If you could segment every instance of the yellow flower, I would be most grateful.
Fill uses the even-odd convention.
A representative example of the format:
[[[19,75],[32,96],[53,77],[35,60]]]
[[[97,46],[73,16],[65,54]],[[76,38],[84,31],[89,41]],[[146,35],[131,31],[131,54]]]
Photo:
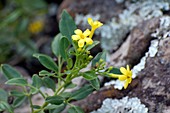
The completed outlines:
[[[91,28],[91,33],[89,37],[90,38],[92,38],[95,30],[103,25],[104,24],[98,21],[93,21],[92,18],[88,18],[88,23],[90,24]]]
[[[98,21],[93,21],[92,18],[88,18],[88,22],[92,28],[92,30],[95,30],[103,25],[104,24]]]
[[[28,29],[31,33],[35,34],[41,31],[42,31],[42,30],[44,26],[43,21],[39,20],[35,21],[29,24]]]
[[[129,67],[129,65],[127,65],[126,68],[122,67],[121,66],[120,70],[122,74],[123,75],[114,74],[110,74],[110,76],[118,78],[120,81],[125,81],[124,88],[125,90],[127,88],[128,84],[130,84],[132,80],[132,72]]]
[[[79,42],[78,43],[79,48],[82,48],[84,45],[86,41],[87,46],[88,45],[91,45],[93,42],[93,40],[87,36],[91,35],[89,34],[91,33],[89,29],[88,29],[83,32],[79,29],[78,29],[73,32],[77,35],[72,35],[72,39]]]

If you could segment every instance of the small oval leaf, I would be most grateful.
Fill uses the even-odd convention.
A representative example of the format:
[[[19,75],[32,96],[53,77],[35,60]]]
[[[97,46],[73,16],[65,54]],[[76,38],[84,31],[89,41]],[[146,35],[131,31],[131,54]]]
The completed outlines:
[[[63,104],[59,105],[53,105],[49,106],[49,108],[48,107],[48,105],[46,109],[45,107],[46,110],[48,108],[49,109],[49,112],[50,113],[60,113],[65,109],[66,105],[67,104]],[[50,109],[53,108],[55,109]]]
[[[70,58],[68,58],[67,61],[67,68],[70,69],[73,67],[73,60]]]
[[[8,80],[13,78],[17,78],[22,77],[20,73],[15,69],[9,65],[7,64],[2,64],[1,67],[3,73]]]
[[[27,97],[25,96],[21,96],[23,97],[19,97],[15,98],[14,103],[13,101],[13,106],[14,108],[18,107],[25,101]]]
[[[63,103],[64,99],[63,97],[59,96],[50,96],[48,97],[47,97],[45,101],[48,103],[54,104],[55,105],[59,105]]]
[[[9,93],[13,96],[20,97],[26,95],[24,93],[19,91],[13,90]]]
[[[43,80],[43,84],[47,87],[52,89],[54,92],[56,89],[56,84],[52,79],[48,77],[45,77],[41,80]]]
[[[92,67],[94,67],[95,66],[97,62],[99,62],[100,59],[104,59],[102,60],[106,61],[106,52],[104,51],[102,52],[97,54],[93,60],[92,61]]]
[[[39,72],[39,76],[51,76],[55,74],[53,73],[51,73],[45,70],[43,70]]]
[[[9,85],[23,86],[27,86],[28,83],[27,82],[24,78],[14,78],[9,80],[5,83]]]
[[[91,49],[100,43],[99,41],[94,41],[92,45],[89,45],[86,49],[86,50],[90,50]]]
[[[71,98],[71,99],[80,100],[86,97],[91,93],[93,92],[94,88],[90,85],[85,85],[85,86],[76,91],[73,92]]]
[[[110,73],[122,75],[121,71],[119,70],[121,69],[116,68],[112,68],[112,70],[110,70]]]
[[[1,89],[0,90],[0,101],[2,101],[7,102],[8,96],[8,94],[5,90]]]
[[[66,37],[62,37],[60,40],[60,53],[63,59],[64,58],[66,60],[68,56],[67,54],[67,50],[69,46],[69,42],[67,38]]]
[[[52,51],[54,54],[54,56],[55,54],[57,58],[60,54],[60,44],[59,43],[62,36],[60,32],[57,36],[55,36],[54,40],[53,40],[51,45]]]
[[[83,109],[77,106],[72,106],[74,107],[70,107],[68,110],[68,113],[84,113],[84,111],[82,110]]]
[[[32,85],[37,88],[40,88],[42,85],[42,80],[39,76],[35,74],[34,76],[33,74],[32,81]]]
[[[48,69],[49,69],[56,72],[57,70],[58,72],[58,66],[57,65],[51,57],[43,54],[34,54],[33,56],[37,58],[38,58],[38,59],[42,65]]]
[[[91,80],[96,79],[98,75],[94,73],[96,72],[93,71],[89,71],[82,73],[83,77],[87,80]]]
[[[59,29],[62,35],[67,37],[70,43],[72,43],[72,41],[71,37],[74,33],[74,30],[77,28],[75,23],[73,19],[68,13],[66,10],[64,10],[61,15],[61,19],[59,23]]]
[[[98,78],[91,80],[90,81],[90,82],[93,88],[95,88],[97,90],[101,89],[100,88],[100,82]]]

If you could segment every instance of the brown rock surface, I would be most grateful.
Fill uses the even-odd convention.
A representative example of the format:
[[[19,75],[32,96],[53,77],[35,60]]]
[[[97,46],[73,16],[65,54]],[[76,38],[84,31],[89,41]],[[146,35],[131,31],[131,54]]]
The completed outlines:
[[[147,105],[149,109],[149,113],[169,113],[166,111],[170,110],[170,69],[170,37],[161,40],[159,44],[159,49],[157,54],[158,55],[152,58],[147,58],[145,69],[144,69],[139,73],[139,77],[140,81],[138,87],[136,88],[127,95],[132,96],[136,96],[141,99],[142,102]]]
[[[63,9],[65,9],[70,13],[72,17],[74,17],[76,13],[87,14],[89,13],[94,15],[96,14],[100,14],[102,18],[101,19],[102,22],[106,22],[112,18],[114,16],[116,16],[121,13],[124,7],[124,5],[122,4],[118,4],[113,0],[64,0],[60,6],[58,10],[58,17],[57,17],[59,21],[60,15]]]
[[[127,64],[129,64],[134,65],[138,63],[140,59],[144,54],[147,50],[149,45],[152,38],[150,35],[158,26],[159,24],[159,18],[156,18],[152,19],[145,21],[141,23],[132,30],[126,40],[117,51],[110,56],[110,59],[111,65],[118,66],[116,67],[125,66]]]

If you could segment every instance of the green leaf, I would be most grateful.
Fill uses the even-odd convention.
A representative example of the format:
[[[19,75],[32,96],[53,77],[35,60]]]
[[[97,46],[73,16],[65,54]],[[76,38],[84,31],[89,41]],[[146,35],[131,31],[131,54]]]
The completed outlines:
[[[5,90],[1,89],[0,90],[0,101],[2,101],[7,102],[8,96],[8,94]]]
[[[60,40],[60,53],[62,57],[66,60],[68,56],[67,55],[67,50],[69,46],[69,42],[67,38],[66,37],[62,37]]]
[[[58,66],[57,65],[51,57],[43,54],[34,54],[33,56],[37,58],[38,58],[38,59],[42,65],[48,69],[55,71],[55,72],[58,71]]]
[[[53,40],[51,45],[52,51],[54,54],[55,55],[58,57],[60,54],[60,40],[62,37],[61,33],[59,33],[59,34],[55,36],[54,40]]]
[[[100,82],[98,78],[91,80],[90,81],[90,82],[93,88],[95,88],[97,90],[101,89],[100,88]]]
[[[35,109],[41,109],[41,106],[37,105],[36,105],[31,106]]]
[[[94,67],[95,66],[97,62],[99,62],[100,59],[104,59],[102,60],[106,61],[106,52],[104,51],[105,52],[98,53],[92,61],[92,67]]]
[[[38,93],[39,90],[38,90],[42,85],[43,83],[41,78],[36,74],[34,74],[32,78],[32,84],[33,88],[32,86],[30,92],[31,94],[35,94]]]
[[[48,103],[55,104],[55,105],[59,105],[63,103],[64,102],[64,98],[60,96],[50,96],[48,97],[47,97],[45,101]]]
[[[62,110],[63,112],[64,108],[65,110],[66,104],[63,104],[59,105],[52,105],[48,107],[49,106],[45,107],[45,109],[49,109],[49,113],[61,113]],[[52,110],[52,108],[53,108],[53,109]]]
[[[82,110],[83,109],[77,106],[72,106],[74,107],[70,107],[68,110],[68,113],[84,113],[84,111]]]
[[[32,78],[32,82],[33,80],[32,84],[34,87],[39,88],[42,86],[42,80],[38,75],[34,74]]]
[[[70,69],[73,67],[73,60],[70,58],[68,58],[67,61],[67,68]]]
[[[89,71],[82,73],[83,77],[87,80],[91,80],[96,79],[98,75],[94,73],[96,72],[94,71]]]
[[[25,95],[24,93],[19,91],[13,90],[9,93],[13,96],[20,97],[21,97]]]
[[[86,50],[90,50],[91,49],[100,43],[99,41],[94,41],[92,45],[89,45],[86,49]]]
[[[21,10],[16,10],[14,11],[4,18],[2,22],[0,24],[0,29],[11,23],[15,22],[19,17],[19,15],[20,17],[22,13]]]
[[[8,111],[10,113],[14,113],[12,108],[7,102],[1,101],[0,102],[0,111]]]
[[[64,92],[59,95],[62,96],[64,98],[69,98],[70,97],[72,93],[70,92]]]
[[[3,73],[8,80],[13,78],[17,78],[21,77],[21,74],[16,70],[9,65],[7,64],[2,64],[1,67]]]
[[[74,88],[78,85],[77,84],[73,84],[71,81],[69,84],[64,87],[67,89]]]
[[[73,92],[71,98],[71,99],[80,100],[86,97],[91,93],[93,92],[94,88],[90,85],[85,85],[85,86],[76,91]]]
[[[22,18],[24,19],[20,20],[20,25],[19,23],[16,27],[16,30],[18,34],[19,35],[21,34],[19,33],[25,32],[23,31],[27,30],[28,25],[29,21],[29,19],[27,18]]]
[[[76,30],[76,25],[74,21],[70,15],[65,11],[67,10],[64,10],[61,15],[61,19],[59,23],[59,29],[62,35],[67,37],[71,44],[72,42],[71,36],[75,33],[74,32],[75,28]]]
[[[48,77],[45,77],[41,80],[43,80],[43,84],[47,87],[52,89],[54,92],[56,89],[56,84],[52,79]]]
[[[110,70],[110,73],[117,74],[123,75],[122,74],[121,72],[120,69],[116,68],[112,68],[114,69]]]
[[[14,108],[18,107],[25,101],[27,97],[25,96],[21,96],[23,97],[19,97],[15,98],[15,99],[12,105],[13,105]]]
[[[27,86],[28,83],[27,82],[24,78],[14,78],[9,80],[5,83],[9,85],[23,86]]]
[[[45,70],[43,70],[39,72],[39,76],[47,76],[45,75],[50,76],[54,75],[54,73],[51,73]]]

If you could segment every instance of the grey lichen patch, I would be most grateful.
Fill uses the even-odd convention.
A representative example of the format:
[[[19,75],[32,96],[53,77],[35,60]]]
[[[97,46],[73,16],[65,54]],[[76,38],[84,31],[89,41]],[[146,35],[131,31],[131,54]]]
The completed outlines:
[[[132,77],[133,79],[137,77],[139,72],[145,68],[146,61],[147,57],[154,57],[158,51],[158,39],[154,39],[156,40],[152,40],[151,43],[150,48],[149,46],[149,51],[145,53],[145,56],[141,58],[140,63],[139,63],[133,67],[132,72],[133,72]],[[122,90],[125,83],[124,81],[121,81],[117,79],[118,80],[113,80],[104,84],[105,86],[114,85],[114,88],[117,89]]]
[[[81,24],[83,26],[87,26],[88,25],[87,20],[88,18],[92,18],[94,20],[100,20],[100,15],[99,14],[95,15],[90,14],[84,15],[80,14],[76,14],[75,19],[75,21],[76,25],[80,25]]]
[[[103,104],[101,108],[96,111],[90,112],[93,113],[148,113],[148,107],[147,109],[145,105],[141,103],[140,99],[136,98],[138,97],[131,98],[125,97],[119,100],[117,99],[110,99],[108,98],[103,101]]]

